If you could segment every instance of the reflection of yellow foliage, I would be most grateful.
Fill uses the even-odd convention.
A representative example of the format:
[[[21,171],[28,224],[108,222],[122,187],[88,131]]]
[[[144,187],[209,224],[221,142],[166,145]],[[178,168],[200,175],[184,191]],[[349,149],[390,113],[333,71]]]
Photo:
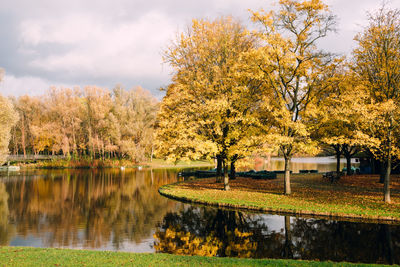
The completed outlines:
[[[5,184],[4,183],[0,183],[0,226],[6,225],[8,222],[8,216],[9,212],[8,205],[8,194],[5,188]]]
[[[14,234],[15,230],[8,222],[9,213],[8,200],[9,196],[6,190],[6,188],[4,183],[0,183],[0,245],[7,245],[10,239]]]
[[[157,230],[153,237],[161,242],[156,243],[154,246],[157,252],[164,252],[181,255],[189,255],[212,256],[216,256],[219,248],[223,244],[212,234],[205,238],[197,237],[193,234],[189,232],[181,231],[171,227],[164,232]]]
[[[235,256],[243,258],[249,258],[253,255],[256,250],[257,246],[257,242],[251,242],[250,239],[251,235],[252,237],[252,233],[249,233],[241,232],[236,228],[233,232],[229,231],[228,233],[228,237],[229,243],[225,250],[226,257],[227,256]]]
[[[147,238],[156,222],[162,220],[165,214],[175,206],[169,200],[159,195],[157,190],[160,185],[176,181],[175,173],[170,173],[166,170],[156,170],[153,174],[149,171],[143,172],[128,169],[123,172],[117,169],[94,170],[57,170],[34,172],[53,179],[23,179],[10,182],[14,189],[9,191],[10,195],[9,208],[1,203],[7,204],[8,193],[2,193],[2,183],[0,183],[0,238],[2,229],[12,232],[9,227],[4,229],[3,225],[7,226],[8,220],[16,222],[18,234],[23,236],[39,234],[44,231],[53,233],[51,238],[45,240],[47,246],[68,246],[81,244],[83,239],[87,239],[83,245],[86,249],[100,247],[112,240],[113,244],[117,249],[126,239],[139,243],[143,238]],[[81,229],[85,229],[85,237],[78,234]],[[39,220],[44,213],[47,219],[43,221]],[[28,172],[27,177],[36,176]]]
[[[157,252],[163,252],[181,255],[191,255],[212,256],[216,256],[219,250],[223,248],[223,243],[219,238],[215,237],[215,233],[211,232],[206,238],[202,237],[197,237],[195,234],[177,229],[173,227],[169,227],[163,232],[159,230],[155,233],[154,238],[160,241],[154,245]],[[237,228],[233,231],[227,231],[227,240],[225,250],[225,256],[235,256],[245,258],[250,258],[255,252],[258,245],[250,240],[252,233],[248,233],[240,232]]]

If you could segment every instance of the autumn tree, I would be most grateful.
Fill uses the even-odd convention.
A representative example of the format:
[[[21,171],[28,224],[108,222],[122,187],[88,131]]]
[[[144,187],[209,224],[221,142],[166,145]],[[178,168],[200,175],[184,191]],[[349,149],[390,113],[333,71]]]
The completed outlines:
[[[30,110],[34,115],[31,120],[27,121],[25,118],[24,122],[21,121],[21,125],[20,132],[22,135],[22,130],[27,130],[25,135],[30,137],[29,147],[33,154],[36,155],[50,149],[54,152],[54,151],[58,144],[58,132],[62,130],[57,125],[58,121],[54,120],[52,121],[49,117],[49,112],[48,107],[38,98],[30,98],[33,102]],[[30,124],[25,128],[23,128],[26,121]],[[24,116],[31,116],[25,113]]]
[[[0,113],[0,165],[2,165],[6,160],[9,153],[8,147],[10,139],[10,133],[11,129],[15,124],[17,122],[18,116],[11,102],[6,98],[0,95],[0,108],[1,106]]]
[[[36,115],[41,113],[36,112],[36,107],[40,109],[39,104],[40,102],[38,98],[28,96],[24,95],[15,100],[14,104],[19,116],[19,120],[15,126],[15,132],[13,129],[13,134],[17,135],[19,140],[15,140],[15,145],[21,149],[23,153],[24,157],[29,153],[33,153],[32,148],[33,138],[34,138],[31,132],[30,128],[34,119],[40,117]]]
[[[384,201],[390,204],[390,177],[393,159],[400,158],[400,151],[396,143],[399,144],[399,139],[398,124],[400,116],[400,17],[400,10],[390,10],[383,6],[375,13],[368,15],[369,25],[360,33],[356,36],[357,48],[353,51],[354,61],[354,69],[360,80],[368,90],[369,94],[369,105],[370,109],[368,113],[371,119],[365,130],[373,138],[378,138],[381,143],[370,147],[374,154],[383,163],[385,168],[384,185]]]
[[[9,146],[14,153],[33,154],[48,154],[57,155],[61,154],[67,158],[77,159],[88,156],[94,159],[101,159],[118,157],[140,161],[151,154],[155,119],[158,108],[157,102],[144,88],[135,88],[131,90],[121,89],[112,91],[94,86],[88,86],[83,89],[77,88],[60,88],[52,87],[43,96],[23,96],[12,99],[20,118],[18,122],[12,129],[12,137]]]
[[[330,12],[328,6],[320,0],[305,1],[285,0],[279,0],[279,10],[267,12],[263,10],[259,12],[252,12],[252,20],[261,26],[257,34],[261,40],[262,46],[248,55],[253,61],[253,70],[250,74],[258,78],[265,84],[264,99],[268,111],[272,118],[273,130],[269,135],[269,140],[276,144],[285,159],[284,194],[291,194],[290,179],[290,160],[296,152],[312,152],[316,144],[310,137],[309,120],[307,119],[317,106],[312,104],[324,94],[329,87],[327,81],[334,69],[335,65],[332,55],[318,49],[317,42],[334,29],[335,22],[334,17]]]
[[[54,138],[54,146],[56,146],[54,150],[61,150],[65,156],[71,156],[78,157],[78,148],[83,146],[82,141],[78,137],[83,135],[81,125],[83,118],[83,102],[81,98],[81,91],[77,88],[73,89],[67,88],[59,88],[51,87],[47,94],[46,101],[47,118],[42,118],[45,122],[42,126],[35,130],[43,135],[44,139],[46,139],[46,132],[49,139]],[[47,129],[53,129],[51,134]]]
[[[351,174],[351,158],[364,147],[372,142],[368,135],[364,134],[362,126],[365,121],[366,116],[360,116],[362,110],[365,110],[365,104],[367,100],[367,93],[364,86],[360,83],[351,70],[347,65],[338,68],[332,79],[330,86],[329,94],[325,95],[318,100],[316,104],[325,108],[317,110],[317,122],[312,137],[320,141],[323,145],[327,145],[331,147],[335,150],[337,159],[337,173],[340,173],[340,157],[343,153],[346,159],[347,169],[347,175]]]
[[[113,141],[108,143],[110,144],[114,143],[118,145],[121,156],[127,155],[128,156],[139,161],[143,160],[146,156],[151,156],[153,148],[153,142],[154,128],[156,120],[156,116],[159,107],[156,99],[147,91],[140,87],[135,87],[128,91],[118,86],[113,91],[114,102],[113,106],[112,113],[108,118],[113,126],[109,128],[110,138]]]
[[[1,95],[0,96],[0,108],[1,106],[0,113],[0,165],[4,163],[9,152],[8,148],[10,137],[10,132],[12,128],[16,122],[18,117],[15,111],[14,107],[10,101]],[[4,74],[4,70],[0,68],[0,82],[2,81]]]
[[[254,45],[254,41],[244,27],[230,17],[224,17],[213,21],[201,20],[194,20],[188,32],[181,34],[174,43],[170,45],[165,54],[165,59],[174,69],[173,83],[167,88],[166,95],[162,101],[158,127],[159,153],[171,159],[185,158],[190,159],[197,159],[201,157],[214,155],[222,160],[224,172],[224,189],[229,191],[228,163],[236,160],[249,152],[256,143],[255,138],[255,126],[257,122],[252,113],[257,107],[258,89],[251,79],[242,77],[239,73],[243,71],[243,62],[241,58],[241,54],[250,50]]]

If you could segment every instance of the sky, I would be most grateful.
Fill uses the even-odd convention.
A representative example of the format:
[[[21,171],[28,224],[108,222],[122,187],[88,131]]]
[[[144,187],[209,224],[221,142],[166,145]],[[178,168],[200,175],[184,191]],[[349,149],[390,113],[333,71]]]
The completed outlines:
[[[224,15],[231,15],[238,18],[246,25],[251,26],[249,9],[254,10],[274,8],[275,0],[148,0],[67,0],[0,0],[0,67],[6,71],[0,86],[0,94],[8,96],[40,95],[46,92],[51,86],[62,87],[70,87],[92,85],[112,89],[118,84],[127,89],[137,86],[141,86],[160,99],[163,94],[158,88],[165,87],[170,82],[171,68],[162,61],[162,53],[178,33],[186,29],[194,18],[204,18],[211,19]],[[355,46],[353,39],[356,33],[361,31],[363,26],[367,25],[366,13],[378,9],[382,2],[378,0],[325,0],[337,18],[337,31],[321,41],[321,47],[331,52],[348,55]],[[400,8],[400,0],[387,1],[390,8]]]

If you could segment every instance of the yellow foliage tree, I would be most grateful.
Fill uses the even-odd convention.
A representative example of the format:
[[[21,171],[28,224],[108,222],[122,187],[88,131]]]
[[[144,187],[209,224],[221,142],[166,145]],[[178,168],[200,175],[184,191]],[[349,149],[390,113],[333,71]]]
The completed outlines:
[[[318,106],[311,104],[323,96],[329,88],[329,77],[333,74],[336,64],[331,54],[319,50],[316,44],[318,40],[326,36],[329,32],[334,30],[335,20],[328,7],[320,0],[301,1],[291,0],[279,0],[279,10],[267,12],[263,10],[259,12],[252,12],[252,20],[262,26],[256,34],[260,39],[261,47],[248,54],[253,63],[253,69],[249,74],[260,79],[265,84],[264,99],[265,108],[271,117],[269,121],[273,126],[267,140],[277,146],[285,159],[284,194],[291,194],[290,181],[290,161],[295,152],[315,152],[316,142],[310,139],[309,117],[315,113]]]
[[[322,144],[326,144],[334,148],[337,156],[337,173],[340,173],[340,155],[343,153],[347,160],[347,173],[351,174],[351,157],[362,148],[378,141],[364,133],[363,126],[368,116],[360,116],[365,109],[368,98],[368,94],[366,88],[358,80],[354,73],[346,65],[338,69],[332,80],[330,93],[322,98],[316,104],[325,108],[318,110],[317,123],[312,137],[321,141]]]
[[[17,123],[18,116],[11,102],[6,98],[0,95],[0,107],[1,105],[0,114],[0,165],[5,162],[9,152],[8,147],[11,135],[10,134],[11,128]]]
[[[10,132],[12,128],[16,123],[18,118],[18,114],[16,112],[12,103],[6,98],[1,95],[0,96],[0,152],[0,166],[6,161],[7,156],[9,152],[8,147],[11,135]],[[0,68],[0,81],[1,83],[3,73]]]
[[[384,201],[390,204],[390,177],[393,159],[400,159],[399,138],[400,100],[400,10],[390,10],[383,6],[375,14],[369,14],[369,25],[359,34],[355,38],[358,44],[357,48],[353,51],[354,61],[354,70],[358,77],[360,82],[368,89],[369,95],[368,111],[366,112],[369,119],[366,121],[365,130],[372,138],[377,138],[381,142],[371,144],[370,148],[377,157],[383,162],[385,167],[384,186]]]
[[[247,154],[257,145],[257,137],[256,133],[258,121],[254,115],[260,95],[253,78],[241,75],[240,73],[246,71],[243,66],[247,66],[241,58],[242,53],[247,52],[254,47],[254,40],[248,33],[244,27],[230,17],[224,17],[214,21],[200,20],[194,20],[190,29],[187,33],[182,33],[178,38],[167,50],[165,54],[165,59],[174,69],[173,83],[167,89],[166,95],[161,104],[157,137],[158,142],[158,153],[172,160],[181,159],[195,159],[205,156],[211,157],[213,154],[222,159],[224,170],[224,189],[229,191],[229,179],[227,171],[229,161],[233,162]]]

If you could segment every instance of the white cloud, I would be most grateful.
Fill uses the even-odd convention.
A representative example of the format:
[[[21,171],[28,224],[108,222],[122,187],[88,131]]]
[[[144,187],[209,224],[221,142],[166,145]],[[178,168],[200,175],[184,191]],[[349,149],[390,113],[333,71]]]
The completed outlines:
[[[31,95],[40,95],[47,91],[51,86],[55,85],[55,84],[47,80],[37,77],[30,76],[16,77],[15,76],[6,74],[3,79],[0,83],[0,92],[2,95],[9,96],[13,95],[14,96],[19,96],[28,94]],[[72,87],[67,85],[62,85],[65,87]],[[62,86],[59,83],[58,86]]]
[[[38,54],[28,64],[35,68],[51,72],[58,72],[62,71],[72,74],[87,75],[93,77],[123,77],[132,76],[147,77],[161,73],[161,49],[175,33],[176,27],[166,15],[154,11],[144,15],[136,20],[110,23],[93,16],[77,15],[48,20],[29,20],[21,22],[21,38],[23,45],[23,49],[39,51],[40,45],[55,44],[68,47],[68,49],[43,55]]]

